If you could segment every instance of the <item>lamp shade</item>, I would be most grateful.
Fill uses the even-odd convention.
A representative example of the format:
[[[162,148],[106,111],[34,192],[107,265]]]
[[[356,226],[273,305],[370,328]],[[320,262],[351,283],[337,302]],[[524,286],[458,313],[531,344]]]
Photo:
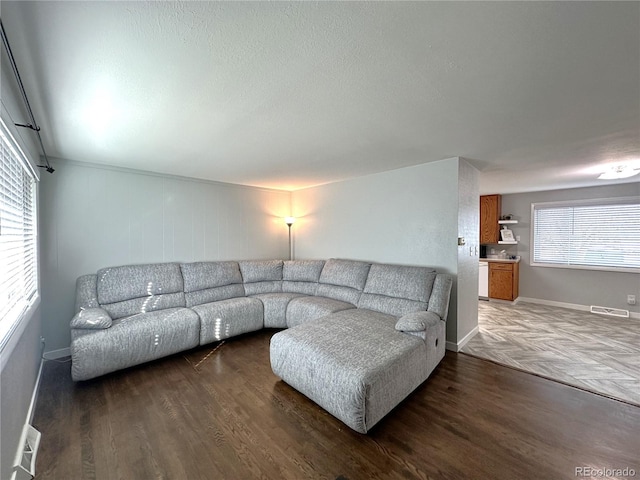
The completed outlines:
[[[289,216],[287,217],[285,217],[285,223],[290,227],[295,221],[295,217]]]

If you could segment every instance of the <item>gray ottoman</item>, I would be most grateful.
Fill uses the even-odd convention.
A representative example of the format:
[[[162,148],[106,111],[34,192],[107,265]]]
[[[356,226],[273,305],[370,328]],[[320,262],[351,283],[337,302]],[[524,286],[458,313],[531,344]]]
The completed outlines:
[[[270,353],[272,370],[280,378],[357,432],[365,433],[371,428],[427,378],[439,361],[429,362],[427,353],[428,347],[425,339],[395,330],[397,317],[364,309],[354,309],[338,312],[319,320],[306,323],[277,333],[271,338]]]

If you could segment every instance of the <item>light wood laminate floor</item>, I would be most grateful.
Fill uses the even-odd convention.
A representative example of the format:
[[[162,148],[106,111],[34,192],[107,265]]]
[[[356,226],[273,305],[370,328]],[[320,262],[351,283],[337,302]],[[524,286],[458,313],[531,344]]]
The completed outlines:
[[[596,315],[587,312],[529,303],[521,303],[514,305],[489,301],[479,301],[479,333],[463,348],[462,352],[539,375],[590,391],[635,404],[640,406],[640,320]]]

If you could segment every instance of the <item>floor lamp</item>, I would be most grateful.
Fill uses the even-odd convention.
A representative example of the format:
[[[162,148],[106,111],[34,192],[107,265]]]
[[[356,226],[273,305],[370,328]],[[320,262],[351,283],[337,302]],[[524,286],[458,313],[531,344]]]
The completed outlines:
[[[285,217],[285,223],[286,223],[288,227],[289,243],[289,260],[293,260],[293,248],[291,232],[291,228],[294,222],[295,222],[295,218],[293,217]]]

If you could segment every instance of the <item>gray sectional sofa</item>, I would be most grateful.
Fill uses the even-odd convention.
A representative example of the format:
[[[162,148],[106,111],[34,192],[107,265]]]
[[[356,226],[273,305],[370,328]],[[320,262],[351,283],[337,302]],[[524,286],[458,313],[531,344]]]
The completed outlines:
[[[273,335],[270,346],[271,364],[275,374],[355,430],[365,433],[428,377],[444,356],[445,328],[452,278],[428,268],[331,259],[286,261],[276,260],[146,264],[103,268],[96,273],[79,277],[76,286],[76,313],[71,322],[72,379],[84,380],[203,345],[264,328],[286,329]]]

